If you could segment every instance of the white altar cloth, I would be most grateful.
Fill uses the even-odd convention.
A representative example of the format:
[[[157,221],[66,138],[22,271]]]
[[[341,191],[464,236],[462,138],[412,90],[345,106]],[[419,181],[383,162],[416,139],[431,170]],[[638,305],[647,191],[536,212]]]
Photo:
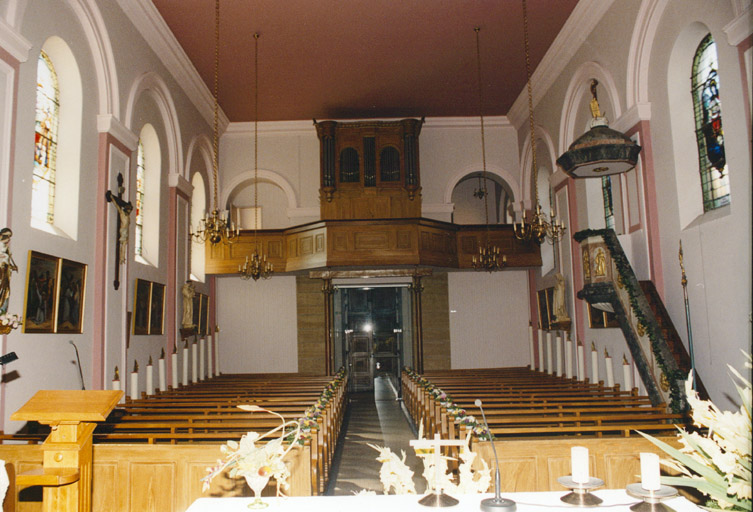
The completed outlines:
[[[270,506],[262,510],[273,512],[398,512],[409,511],[426,512],[432,508],[417,504],[421,496],[411,495],[379,495],[375,496],[321,496],[315,497],[263,498]],[[503,497],[514,500],[517,505],[517,512],[572,512],[576,508],[560,501],[560,497],[568,492],[502,493]],[[231,498],[200,498],[191,505],[186,512],[248,512],[248,505],[254,498]],[[601,505],[590,510],[597,510],[601,507],[610,507],[608,512],[630,512],[629,507],[640,500],[630,496],[623,490],[598,490],[593,493],[604,501]],[[481,499],[494,496],[491,494],[476,494],[472,495],[454,496],[461,501],[458,505],[444,509],[452,512],[469,511],[478,512]],[[681,496],[661,501],[678,512],[698,512],[702,510]]]

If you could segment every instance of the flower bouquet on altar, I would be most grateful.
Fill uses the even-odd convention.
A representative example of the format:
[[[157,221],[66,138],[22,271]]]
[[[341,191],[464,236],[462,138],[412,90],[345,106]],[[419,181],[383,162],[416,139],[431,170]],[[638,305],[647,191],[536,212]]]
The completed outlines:
[[[646,434],[642,435],[673,458],[661,461],[664,465],[677,471],[684,476],[662,477],[662,483],[694,488],[709,497],[706,508],[734,510],[751,510],[751,404],[752,398],[751,383],[733,368],[728,366],[739,382],[735,384],[742,403],[738,412],[722,411],[709,401],[700,400],[692,385],[692,373],[686,382],[685,389],[694,425],[707,430],[706,436],[696,432],[689,433],[684,429],[679,428],[678,439],[682,446],[679,450]],[[745,366],[751,369],[751,355],[746,353],[747,360]]]
[[[202,491],[206,493],[212,480],[227,469],[230,478],[244,477],[256,498],[249,508],[262,508],[267,506],[260,497],[270,478],[274,478],[277,483],[277,495],[282,495],[281,489],[287,489],[290,472],[284,461],[285,457],[297,443],[301,434],[300,421],[287,421],[279,414],[255,405],[238,405],[240,409],[250,412],[267,412],[280,418],[281,425],[265,433],[249,432],[243,435],[239,441],[230,440],[219,449],[226,457],[217,461],[217,465],[207,468],[208,474],[202,480],[203,484]],[[279,436],[271,440],[263,441],[278,432]]]

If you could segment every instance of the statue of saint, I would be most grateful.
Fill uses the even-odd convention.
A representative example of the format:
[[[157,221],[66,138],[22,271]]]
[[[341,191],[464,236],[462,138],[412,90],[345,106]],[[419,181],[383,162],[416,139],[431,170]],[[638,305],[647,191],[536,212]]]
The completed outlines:
[[[567,312],[565,297],[565,279],[563,275],[558,272],[555,276],[556,282],[553,295],[553,310],[555,317],[555,321],[558,322],[569,321],[570,319]]]
[[[606,276],[606,258],[605,251],[600,247],[596,249],[596,253],[594,259],[594,275],[600,277]]]
[[[188,279],[182,287],[183,307],[182,324],[182,328],[188,329],[194,327],[193,318],[193,298],[195,294],[195,290],[193,282]]]
[[[5,313],[7,310],[10,292],[10,281],[11,273],[18,270],[11,253],[9,247],[10,240],[12,236],[12,230],[6,227],[0,230],[0,314]]]

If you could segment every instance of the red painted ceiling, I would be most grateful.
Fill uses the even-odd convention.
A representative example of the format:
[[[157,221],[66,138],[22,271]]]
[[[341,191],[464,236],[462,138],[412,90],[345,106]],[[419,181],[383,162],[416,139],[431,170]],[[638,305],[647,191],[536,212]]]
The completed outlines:
[[[253,121],[254,32],[259,32],[259,117],[261,121],[284,120],[467,116],[479,116],[476,58],[475,27],[480,27],[483,115],[505,115],[526,84],[522,9],[521,0],[220,0],[220,60],[219,103],[232,122]],[[214,34],[215,2],[211,0],[152,0],[209,88],[213,88],[215,38]],[[527,0],[532,65],[534,70],[572,11],[577,0]]]

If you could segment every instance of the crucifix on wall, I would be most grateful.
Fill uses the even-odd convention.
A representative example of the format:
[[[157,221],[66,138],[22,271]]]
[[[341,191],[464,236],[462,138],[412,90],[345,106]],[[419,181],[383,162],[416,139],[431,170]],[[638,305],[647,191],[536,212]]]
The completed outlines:
[[[106,200],[114,205],[118,212],[116,227],[117,235],[115,269],[114,288],[117,291],[119,287],[119,273],[120,265],[124,263],[126,259],[129,234],[130,214],[134,206],[122,198],[125,191],[123,184],[123,176],[120,172],[117,177],[118,187],[118,194],[116,195],[109,190],[105,193]]]

